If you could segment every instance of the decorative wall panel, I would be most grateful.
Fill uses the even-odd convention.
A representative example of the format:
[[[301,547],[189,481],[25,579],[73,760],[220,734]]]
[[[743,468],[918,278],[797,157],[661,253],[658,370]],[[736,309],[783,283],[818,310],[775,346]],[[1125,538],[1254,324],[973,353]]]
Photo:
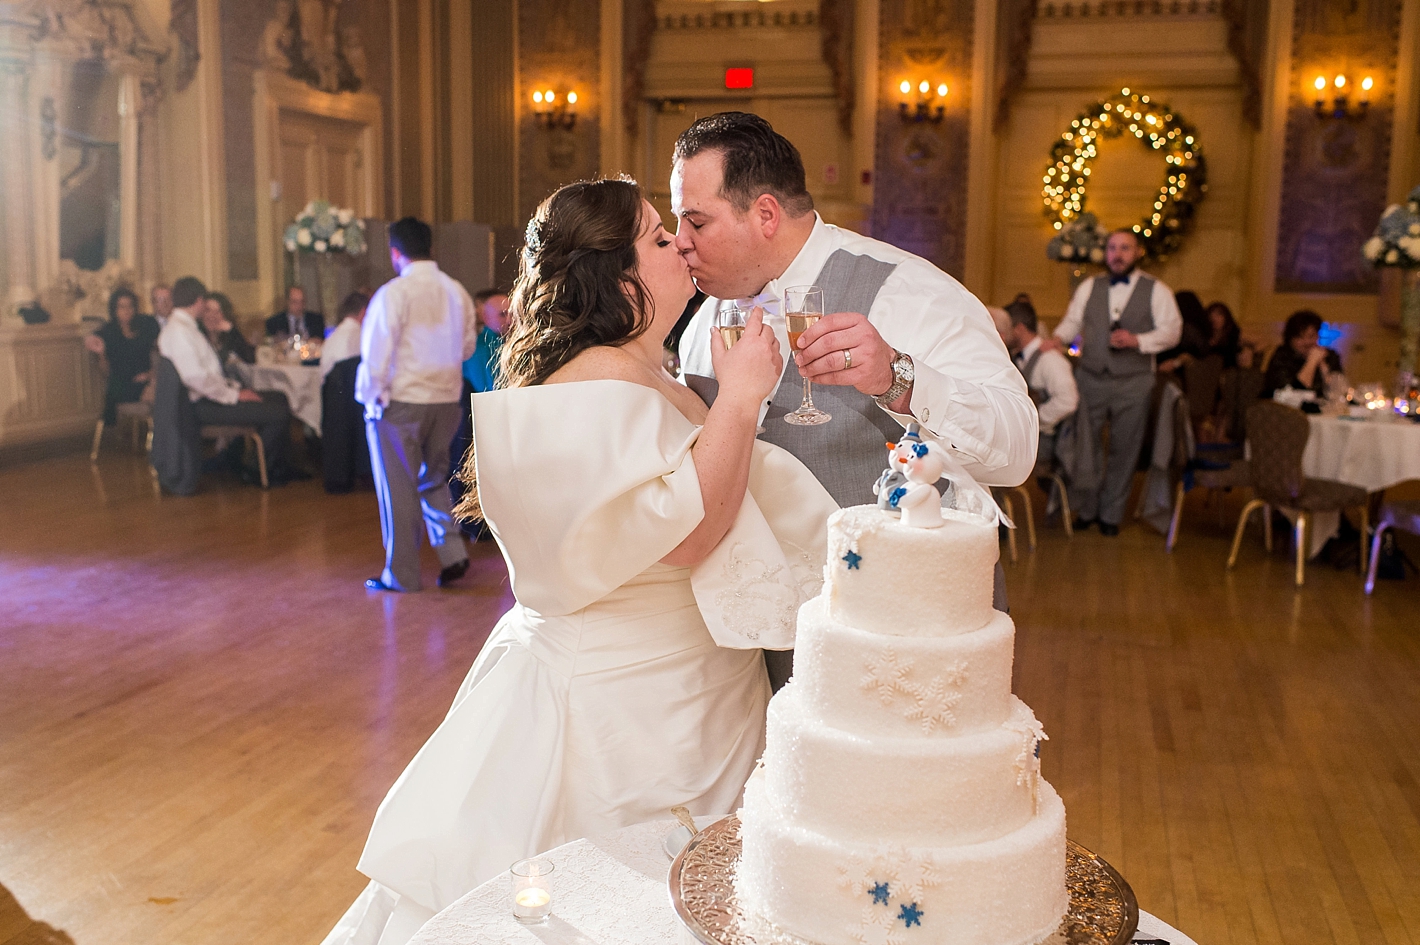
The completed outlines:
[[[970,115],[974,0],[882,0],[880,16],[880,62],[872,235],[924,257],[960,279],[964,269]],[[899,117],[900,83],[904,80],[915,86],[919,81],[946,82],[950,89],[942,122],[908,122]]]
[[[1368,238],[1386,204],[1401,7],[1399,0],[1349,0],[1345,4],[1323,0],[1296,0],[1287,128],[1275,279],[1276,292],[1373,293],[1378,285],[1376,273],[1360,256],[1360,246]],[[1319,75],[1329,79],[1338,73],[1347,75],[1354,90],[1363,76],[1374,76],[1376,85],[1368,112],[1360,120],[1316,116],[1311,82]]]

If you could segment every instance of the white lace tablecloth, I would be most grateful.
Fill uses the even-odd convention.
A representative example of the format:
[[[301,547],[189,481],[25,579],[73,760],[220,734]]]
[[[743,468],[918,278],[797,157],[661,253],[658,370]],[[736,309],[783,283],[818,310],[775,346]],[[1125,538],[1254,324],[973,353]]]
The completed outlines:
[[[287,396],[292,414],[313,430],[318,436],[321,432],[322,416],[321,390],[322,380],[319,365],[285,364],[248,365],[234,361],[233,365],[243,384],[257,391],[268,390],[281,392]]]
[[[410,945],[667,945],[694,945],[695,941],[676,916],[669,899],[667,884],[670,861],[663,850],[663,839],[677,824],[670,820],[631,826],[602,839],[574,841],[543,854],[555,864],[552,917],[542,926],[522,926],[511,916],[511,887],[507,875],[496,877],[470,892],[429,921],[411,941]],[[1190,938],[1142,910],[1135,941],[1154,940],[1174,945],[1196,945]]]
[[[1420,479],[1420,424],[1405,420],[1390,422],[1312,415],[1310,419],[1310,434],[1303,457],[1303,472],[1307,477],[1339,481],[1374,493],[1408,480]]]

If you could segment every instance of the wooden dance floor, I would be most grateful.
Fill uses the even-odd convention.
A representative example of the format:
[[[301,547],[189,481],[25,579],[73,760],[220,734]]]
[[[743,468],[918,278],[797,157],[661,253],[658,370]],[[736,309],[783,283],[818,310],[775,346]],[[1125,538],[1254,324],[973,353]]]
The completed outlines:
[[[426,558],[427,591],[411,596],[367,594],[360,582],[378,571],[382,555],[373,493],[328,497],[314,481],[265,492],[209,477],[196,498],[155,497],[141,461],[117,448],[92,469],[83,455],[0,469],[0,821],[0,941],[120,945],[316,944],[365,883],[354,867],[377,802],[441,717],[496,618],[511,602],[502,562],[490,543],[473,548],[474,569],[456,590],[433,589],[434,557]],[[1297,594],[1284,548],[1269,557],[1251,534],[1235,573],[1224,574],[1228,537],[1200,501],[1191,508],[1174,555],[1144,526],[1128,526],[1118,540],[1043,528],[1039,550],[1006,571],[1018,630],[1016,690],[1045,723],[1044,772],[1066,799],[1071,837],[1109,858],[1133,884],[1141,905],[1206,945],[1420,942],[1420,579],[1381,583],[1369,601],[1356,574],[1315,565]]]

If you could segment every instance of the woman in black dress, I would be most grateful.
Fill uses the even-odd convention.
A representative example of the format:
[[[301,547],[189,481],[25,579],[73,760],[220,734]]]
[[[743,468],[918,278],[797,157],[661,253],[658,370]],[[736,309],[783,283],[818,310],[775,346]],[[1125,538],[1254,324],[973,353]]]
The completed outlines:
[[[1319,344],[1319,334],[1324,320],[1316,313],[1309,310],[1302,310],[1293,314],[1285,323],[1282,345],[1275,349],[1267,365],[1262,393],[1262,398],[1271,398],[1276,390],[1286,388],[1312,391],[1320,395],[1325,394],[1327,377],[1342,372],[1341,360],[1336,352]]]
[[[108,378],[103,419],[109,424],[116,422],[116,405],[140,401],[145,386],[152,378],[152,356],[160,329],[153,316],[138,314],[138,298],[129,288],[121,287],[112,292],[108,302],[109,320],[88,338],[85,345],[104,359],[108,370]]]

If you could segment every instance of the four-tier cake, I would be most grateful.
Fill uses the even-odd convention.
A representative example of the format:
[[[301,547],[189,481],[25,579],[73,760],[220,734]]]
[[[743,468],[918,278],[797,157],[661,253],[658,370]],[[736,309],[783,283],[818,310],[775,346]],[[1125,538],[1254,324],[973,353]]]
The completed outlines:
[[[749,783],[740,815],[743,852],[735,883],[740,906],[783,940],[830,945],[907,944],[1034,945],[1055,930],[1067,908],[1064,804],[1039,774],[1039,750],[1045,734],[1030,709],[1011,693],[1014,627],[1008,616],[992,609],[992,585],[998,550],[997,525],[982,518],[944,509],[941,527],[909,528],[888,511],[866,506],[840,510],[829,521],[829,555],[823,592],[800,610],[794,679],[770,701],[763,764]]]

